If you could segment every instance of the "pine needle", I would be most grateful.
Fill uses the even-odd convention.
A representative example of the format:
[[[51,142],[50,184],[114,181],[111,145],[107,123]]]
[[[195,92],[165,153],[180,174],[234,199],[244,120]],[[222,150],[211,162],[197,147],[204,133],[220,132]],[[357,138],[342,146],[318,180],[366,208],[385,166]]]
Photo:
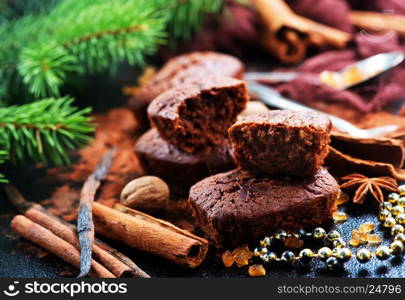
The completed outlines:
[[[16,161],[23,161],[44,162],[48,164],[60,165],[71,162],[66,152],[66,148],[74,148],[82,146],[89,142],[91,138],[87,134],[93,131],[89,116],[90,110],[89,108],[79,110],[72,105],[73,99],[68,97],[61,98],[50,98],[28,104],[17,106],[0,107],[0,146],[3,150],[8,152],[10,159]]]

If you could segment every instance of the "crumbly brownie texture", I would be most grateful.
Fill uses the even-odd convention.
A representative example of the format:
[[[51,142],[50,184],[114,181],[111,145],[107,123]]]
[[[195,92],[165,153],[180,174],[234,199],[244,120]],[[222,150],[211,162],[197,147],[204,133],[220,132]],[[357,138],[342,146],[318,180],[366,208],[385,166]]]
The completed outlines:
[[[230,247],[257,241],[265,236],[270,235],[280,229],[290,230],[302,228],[310,229],[328,220],[336,209],[336,200],[340,186],[325,168],[321,168],[314,174],[306,178],[282,179],[254,178],[247,172],[239,169],[211,176],[197,183],[191,188],[189,200],[200,225],[212,242],[218,247]]]
[[[146,111],[148,106],[152,100],[165,91],[185,82],[191,78],[197,76],[206,76],[209,72],[220,76],[224,76],[242,79],[244,70],[242,62],[238,59],[232,56],[214,52],[206,51],[201,51],[182,55],[170,59],[159,71],[152,79],[138,89],[129,101],[129,106],[133,111],[138,121],[145,126],[149,123],[147,119]]]
[[[305,111],[275,110],[245,117],[234,124],[229,130],[229,134],[237,163],[244,169],[254,174],[264,174],[270,176],[276,175],[303,176],[310,175],[323,165],[324,160],[328,153],[328,146],[330,141],[329,134],[331,127],[331,121],[324,115],[320,113]]]
[[[148,108],[148,115],[153,126],[156,127],[161,137],[185,152],[192,153],[199,151],[206,147],[223,144],[227,137],[227,130],[236,120],[238,114],[244,109],[249,98],[245,82],[236,79],[225,77],[210,76],[204,79],[200,78],[165,92],[154,99]]]
[[[182,152],[172,145],[161,139],[156,129],[152,128],[139,138],[135,146],[135,151],[142,167],[146,174],[154,175],[163,179],[175,189],[178,193],[187,195],[191,185],[204,178],[213,174],[227,171],[235,168],[235,164],[231,155],[229,142],[217,147],[204,149],[204,151],[194,154]]]

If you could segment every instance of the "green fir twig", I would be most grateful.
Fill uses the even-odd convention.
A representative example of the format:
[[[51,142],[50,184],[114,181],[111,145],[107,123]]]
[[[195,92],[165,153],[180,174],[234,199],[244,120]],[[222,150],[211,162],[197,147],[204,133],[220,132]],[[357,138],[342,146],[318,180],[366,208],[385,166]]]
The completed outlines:
[[[61,165],[70,162],[69,158],[66,152],[67,148],[73,149],[85,145],[90,139],[88,133],[94,131],[89,118],[90,108],[79,110],[72,105],[73,99],[66,97],[56,99],[52,98],[46,99],[32,103],[19,106],[0,107],[0,139],[2,149],[8,152],[11,160],[18,161],[24,161],[31,160],[35,162],[42,162],[49,164]]]

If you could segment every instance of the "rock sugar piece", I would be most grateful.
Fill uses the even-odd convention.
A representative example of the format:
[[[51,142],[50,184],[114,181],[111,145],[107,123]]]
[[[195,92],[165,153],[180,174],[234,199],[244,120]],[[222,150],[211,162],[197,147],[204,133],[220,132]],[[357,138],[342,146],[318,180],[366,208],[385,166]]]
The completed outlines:
[[[231,77],[241,79],[243,76],[244,68],[242,62],[238,59],[232,56],[220,53],[207,51],[199,51],[178,56],[171,59],[167,62],[151,80],[137,89],[133,96],[129,101],[129,105],[139,122],[145,126],[148,124],[146,111],[150,102],[160,94],[178,85],[186,82],[191,78],[198,76],[207,76],[210,74],[215,74],[221,76]]]
[[[338,195],[339,185],[326,169],[320,168],[313,175],[303,178],[278,179],[262,178],[254,178],[247,172],[239,169],[214,175],[204,179],[191,187],[189,200],[198,222],[209,238],[218,247],[230,247],[251,242],[255,242],[281,229],[290,230],[302,228],[310,229],[327,221],[336,209],[336,199]]]
[[[234,124],[229,130],[229,134],[237,163],[244,169],[254,174],[300,176],[304,176],[312,174],[321,167],[328,152],[328,146],[330,141],[329,134],[331,127],[331,122],[329,118],[320,113],[305,111],[275,110],[245,117]]]
[[[235,165],[230,152],[230,146],[228,142],[216,147],[207,148],[197,153],[192,154],[184,152],[163,140],[159,135],[156,129],[152,128],[139,138],[135,146],[135,152],[142,167],[146,174],[154,175],[160,177],[170,185],[175,192],[188,195],[188,192],[191,185],[208,176],[233,169]]]
[[[165,92],[154,99],[148,108],[148,114],[152,123],[157,129],[162,138],[185,152],[192,153],[200,150],[208,146],[219,145],[223,144],[227,137],[227,130],[236,120],[238,114],[245,109],[247,102],[249,98],[245,82],[235,79],[227,77],[210,76],[206,78],[200,78]]]

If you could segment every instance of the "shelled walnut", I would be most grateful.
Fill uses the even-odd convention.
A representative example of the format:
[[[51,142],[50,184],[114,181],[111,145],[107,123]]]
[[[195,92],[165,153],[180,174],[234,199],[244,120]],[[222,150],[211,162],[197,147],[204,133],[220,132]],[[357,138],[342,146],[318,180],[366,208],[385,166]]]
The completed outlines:
[[[129,207],[137,209],[141,211],[152,212],[157,212],[165,209],[168,202],[170,193],[168,185],[164,181],[158,177],[154,176],[144,176],[133,180],[128,183],[123,189],[121,193],[121,203]]]

